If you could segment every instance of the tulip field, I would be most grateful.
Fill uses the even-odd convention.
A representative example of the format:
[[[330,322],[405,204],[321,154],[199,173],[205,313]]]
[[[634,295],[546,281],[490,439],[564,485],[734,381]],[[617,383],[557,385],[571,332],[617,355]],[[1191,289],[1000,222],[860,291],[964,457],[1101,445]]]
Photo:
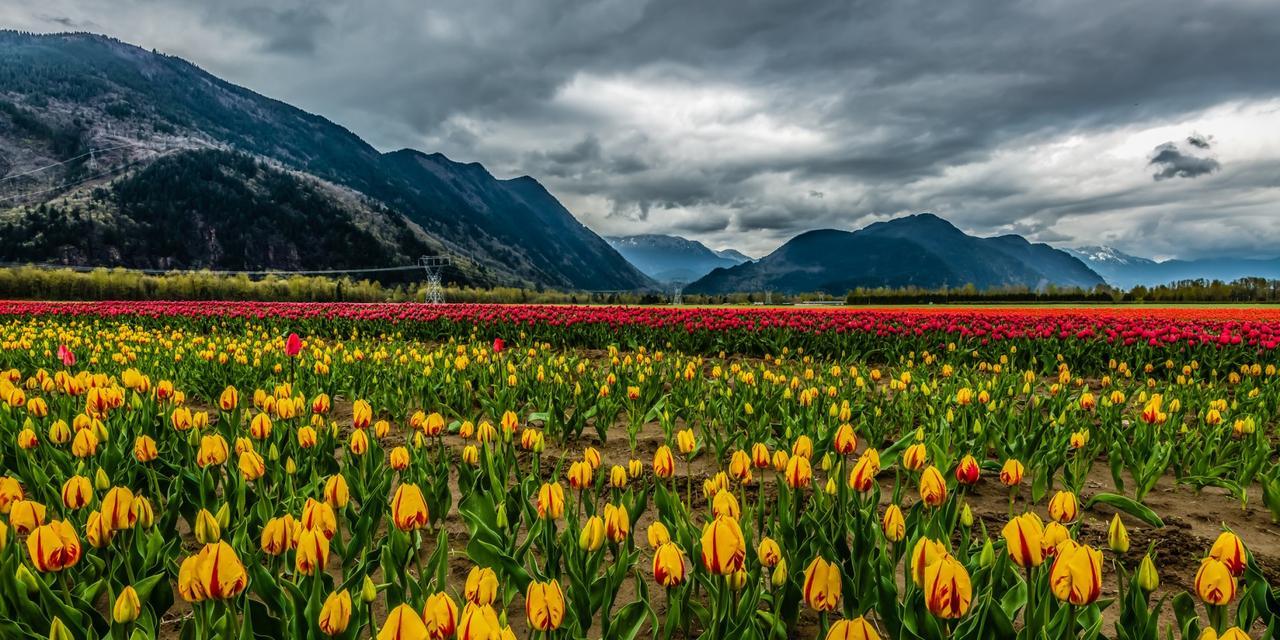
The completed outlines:
[[[1280,475],[1276,447],[1280,418],[1280,308],[1041,307],[817,309],[258,303],[0,303],[0,639],[375,639],[379,640],[557,638],[760,640],[794,638],[1228,640],[1280,638]]]

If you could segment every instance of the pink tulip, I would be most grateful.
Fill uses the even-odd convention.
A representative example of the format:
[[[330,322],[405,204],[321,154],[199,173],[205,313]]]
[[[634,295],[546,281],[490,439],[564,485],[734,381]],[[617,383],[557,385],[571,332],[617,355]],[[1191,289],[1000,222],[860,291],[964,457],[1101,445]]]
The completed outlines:
[[[291,358],[296,356],[302,351],[302,341],[297,333],[291,333],[288,337],[286,342],[285,349],[286,355]]]

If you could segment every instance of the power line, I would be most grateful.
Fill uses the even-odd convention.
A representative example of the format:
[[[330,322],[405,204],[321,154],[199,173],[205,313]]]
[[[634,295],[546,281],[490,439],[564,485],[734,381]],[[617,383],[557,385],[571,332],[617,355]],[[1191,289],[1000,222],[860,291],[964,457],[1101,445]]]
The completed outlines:
[[[0,177],[0,181],[14,179],[36,173],[71,162],[84,157],[116,150],[128,148],[146,148],[133,144],[127,144],[114,147],[94,149],[91,149],[87,152],[60,162],[40,167],[21,173]]]
[[[351,273],[410,271],[423,270],[421,265],[340,269],[286,271],[288,270],[185,270],[69,265],[62,265],[42,263],[9,263],[0,263],[0,267],[10,268],[23,267],[52,270],[70,270],[80,272],[90,272],[100,269],[105,269],[151,275],[168,275],[172,274],[236,276],[236,275],[259,276],[329,275]]]
[[[143,161],[144,159],[138,159],[123,165],[95,175],[73,182],[40,190],[2,197],[0,197],[0,202],[21,199],[40,194],[68,189],[90,181],[98,179],[127,169]],[[150,160],[165,156],[177,150],[176,148],[167,150],[145,160]]]

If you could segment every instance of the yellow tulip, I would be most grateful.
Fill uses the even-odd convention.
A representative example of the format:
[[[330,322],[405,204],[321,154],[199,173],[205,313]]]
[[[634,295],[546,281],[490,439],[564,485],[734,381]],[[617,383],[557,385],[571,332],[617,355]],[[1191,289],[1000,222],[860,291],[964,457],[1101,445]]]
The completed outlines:
[[[439,592],[427,598],[423,613],[423,617],[430,637],[434,639],[440,639],[447,638],[453,635],[457,626],[459,614],[457,606],[453,599],[444,592]]]
[[[1130,542],[1127,530],[1117,514],[1115,514],[1108,528],[1108,541],[1110,549],[1118,554],[1124,554],[1130,549]]]
[[[652,567],[655,581],[662,586],[669,588],[677,586],[684,582],[686,574],[683,554],[678,546],[671,542],[667,542],[662,544],[655,549]]]
[[[229,456],[229,447],[227,441],[220,435],[214,434],[201,437],[200,445],[196,460],[197,464],[201,467],[215,466],[223,464]]]
[[[143,435],[135,439],[134,448],[134,453],[135,459],[144,464],[155,460],[159,454],[155,441],[149,436]]]
[[[701,554],[703,565],[708,571],[720,575],[729,575],[743,568],[745,556],[745,541],[738,521],[733,518],[722,516],[716,518],[704,527],[701,539]]]
[[[343,633],[348,627],[352,612],[352,600],[348,591],[344,590],[337,593],[331,593],[326,599],[320,611],[318,627],[326,635],[332,637]]]
[[[539,518],[545,520],[556,520],[563,516],[565,505],[565,497],[562,485],[555,483],[543,483],[540,487],[536,499],[535,507]]]
[[[924,586],[927,568],[949,554],[945,546],[940,542],[921,537],[916,543],[912,551],[911,564],[912,577],[918,586]]]
[[[737,518],[740,516],[740,506],[736,497],[731,491],[724,489],[720,489],[715,495],[712,501],[712,512],[714,516],[726,516]]]
[[[1137,581],[1139,586],[1148,593],[1154,592],[1158,587],[1160,582],[1158,573],[1152,559],[1149,554],[1144,556],[1139,566],[1137,574]]]
[[[696,441],[692,429],[685,429],[677,432],[676,437],[677,448],[681,454],[687,456],[692,453],[696,446]]]
[[[495,601],[498,585],[497,575],[490,567],[472,567],[465,584],[465,596],[470,603],[478,605],[490,605]]]
[[[817,612],[824,613],[834,611],[838,608],[842,592],[842,578],[838,565],[834,563],[829,563],[820,556],[814,559],[806,569],[803,590],[803,597],[806,603]]]
[[[1009,555],[1014,563],[1023,568],[1036,567],[1043,563],[1044,555],[1043,544],[1044,532],[1043,525],[1038,515],[1028,512],[1009,521],[1002,530],[1002,536],[1005,540]]]
[[[1197,594],[1206,604],[1215,605],[1225,605],[1230,603],[1235,597],[1237,590],[1237,583],[1228,565],[1212,557],[1203,559],[1194,579],[1194,586]]]
[[[1024,465],[1019,461],[1015,459],[1010,459],[1005,462],[1002,468],[999,475],[1000,482],[1004,485],[1011,488],[1019,485],[1022,481],[1025,471]]]
[[[969,574],[961,563],[948,554],[928,567],[925,572],[923,587],[927,608],[934,616],[945,619],[954,619],[962,617],[967,613],[972,601],[972,586]]]
[[[295,547],[298,536],[301,532],[300,526],[290,514],[279,518],[271,518],[264,526],[261,536],[260,546],[263,552],[273,556],[277,556]]]
[[[117,596],[112,608],[112,619],[118,624],[124,625],[132,622],[137,619],[141,612],[141,603],[138,595],[135,589],[131,586],[125,586]]]
[[[671,541],[669,532],[667,528],[661,521],[655,520],[648,528],[646,532],[646,538],[651,548],[656,548]]]
[[[857,437],[851,424],[845,423],[839,426],[833,438],[832,445],[834,450],[841,455],[851,455],[856,451],[857,445]]]
[[[378,633],[377,640],[426,640],[430,637],[427,626],[417,612],[407,604],[401,604],[389,613]]]
[[[1229,568],[1233,576],[1237,577],[1242,576],[1247,565],[1248,556],[1243,543],[1239,537],[1230,531],[1224,531],[1216,539],[1209,553],[1209,557],[1219,560]]]
[[[304,529],[298,537],[296,548],[295,563],[297,573],[304,575],[311,575],[317,571],[323,571],[327,565],[330,549],[330,542],[323,532],[315,529]]]
[[[922,502],[926,505],[932,507],[938,507],[946,501],[947,495],[947,489],[944,478],[936,467],[929,465],[923,472],[919,481],[919,492]]]
[[[36,527],[28,537],[26,543],[31,563],[40,572],[58,572],[77,564],[83,552],[78,536],[71,524],[63,520],[55,520],[47,524]]]
[[[757,553],[761,565],[767,568],[774,568],[783,558],[782,552],[779,544],[772,538],[767,536],[763,538],[758,546]]]
[[[1050,584],[1052,592],[1061,601],[1081,606],[1090,604],[1097,600],[1101,592],[1101,573],[1102,553],[1087,545],[1078,545],[1072,544],[1060,546],[1050,571]]]
[[[898,505],[894,504],[890,504],[886,509],[882,521],[882,530],[886,538],[889,542],[896,543],[900,542],[905,538],[906,528],[904,515]]]
[[[1071,523],[1079,516],[1079,505],[1075,494],[1065,491],[1058,491],[1050,501],[1048,507],[1051,518],[1056,521],[1064,523]]]
[[[558,629],[562,624],[565,613],[565,606],[564,595],[557,580],[553,580],[546,582],[531,582],[526,591],[526,614],[530,627],[535,630],[545,632]]]
[[[20,499],[12,503],[9,515],[9,523],[19,535],[30,533],[45,523],[46,508],[43,504],[30,500]]]
[[[665,444],[660,446],[654,455],[653,466],[655,476],[662,478],[669,478],[673,476],[674,472],[674,458],[671,449]]]
[[[922,443],[916,443],[909,446],[904,453],[901,460],[904,467],[909,470],[916,471],[923,469],[927,463],[928,459],[926,446]]]
[[[881,640],[873,625],[861,616],[853,620],[838,620],[833,623],[826,636],[826,640]]]
[[[630,519],[626,507],[621,505],[606,504],[603,513],[606,535],[612,542],[620,544],[628,539],[630,534]]]
[[[793,489],[804,489],[810,486],[812,479],[812,470],[810,461],[807,457],[799,456],[792,456],[787,463],[785,475],[788,486]]]
[[[481,605],[469,604],[465,608],[457,632],[459,640],[501,640],[501,628],[496,613],[490,605]]]
[[[122,487],[114,487],[108,491],[102,500],[100,512],[101,511],[104,526],[113,531],[129,529],[134,526],[136,519],[133,509],[134,496],[128,488]]]
[[[330,476],[326,481],[323,493],[325,502],[330,505],[333,509],[338,510],[345,508],[350,500],[350,491],[345,477],[341,473]]]
[[[424,528],[428,524],[429,518],[428,508],[421,490],[416,484],[402,483],[395,493],[391,504],[392,518],[398,528],[403,531],[410,531]]]
[[[219,407],[224,411],[232,411],[238,407],[239,403],[239,392],[235,387],[228,385],[219,396]]]
[[[605,538],[605,527],[603,519],[598,516],[590,516],[583,525],[579,538],[579,547],[585,551],[596,551],[602,546]]]
[[[89,479],[83,476],[77,475],[67,480],[62,487],[61,495],[64,506],[73,510],[78,510],[88,505],[93,500],[93,487]]]

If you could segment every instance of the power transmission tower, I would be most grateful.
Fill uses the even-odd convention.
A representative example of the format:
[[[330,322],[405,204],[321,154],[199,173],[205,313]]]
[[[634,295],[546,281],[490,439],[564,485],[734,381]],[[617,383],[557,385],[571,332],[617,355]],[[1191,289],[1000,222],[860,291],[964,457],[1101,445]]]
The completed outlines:
[[[673,292],[671,304],[674,306],[678,306],[682,305],[682,290],[685,283],[681,281],[672,281]]]
[[[445,300],[442,279],[443,270],[451,264],[450,258],[446,256],[421,256],[418,263],[424,270],[427,280],[427,286],[425,294],[425,303],[430,304],[444,304]]]

